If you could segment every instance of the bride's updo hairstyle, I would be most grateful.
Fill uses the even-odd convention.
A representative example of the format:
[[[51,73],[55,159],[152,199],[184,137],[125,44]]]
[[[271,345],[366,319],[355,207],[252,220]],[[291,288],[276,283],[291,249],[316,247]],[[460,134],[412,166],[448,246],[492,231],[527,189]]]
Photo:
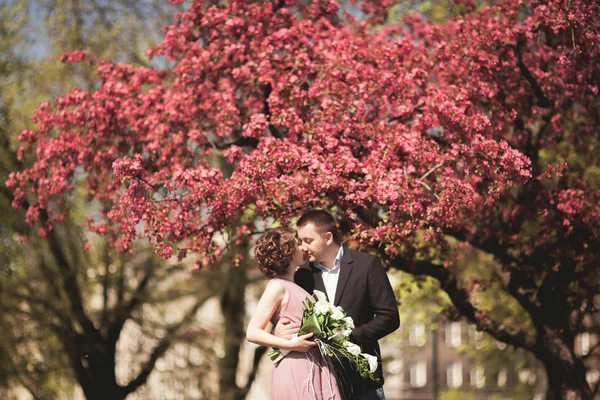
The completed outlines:
[[[289,265],[293,258],[298,244],[295,234],[291,230],[284,228],[277,228],[263,233],[257,241],[255,248],[255,257],[258,263],[260,270],[269,278],[276,276],[285,274],[287,272]]]

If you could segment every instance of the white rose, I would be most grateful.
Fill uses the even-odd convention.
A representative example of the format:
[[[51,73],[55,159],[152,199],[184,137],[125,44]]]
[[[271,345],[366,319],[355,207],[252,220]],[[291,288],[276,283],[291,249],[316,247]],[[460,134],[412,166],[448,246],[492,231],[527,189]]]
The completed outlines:
[[[355,344],[350,342],[347,342],[346,341],[345,346],[348,351],[349,352],[355,356],[360,354],[361,352],[361,350],[359,346]]]
[[[345,337],[349,337],[352,331],[352,329],[348,328],[346,328],[342,330],[342,333]]]
[[[320,300],[316,303],[315,304],[314,309],[316,314],[325,314],[328,312],[333,310],[333,306],[329,303],[326,301]]]
[[[378,364],[378,362],[377,357],[373,356],[369,354],[363,353],[363,357],[364,355],[367,359],[369,364],[369,369],[371,373],[373,373],[377,370]]]
[[[344,318],[344,320],[349,328],[350,329],[354,329],[355,327],[353,320],[350,316],[348,316]]]
[[[326,296],[323,292],[316,290],[314,290],[313,294],[317,297],[318,301],[327,301],[327,297]]]
[[[332,319],[336,320],[340,320],[344,319],[344,314],[341,307],[340,308],[339,306],[335,308],[331,316]]]

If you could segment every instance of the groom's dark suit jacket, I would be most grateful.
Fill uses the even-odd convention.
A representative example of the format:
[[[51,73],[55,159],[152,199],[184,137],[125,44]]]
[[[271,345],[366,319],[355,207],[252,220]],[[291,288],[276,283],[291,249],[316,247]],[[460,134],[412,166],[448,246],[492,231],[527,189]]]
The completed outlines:
[[[375,374],[383,385],[383,380],[380,348],[377,341],[397,329],[400,324],[397,303],[390,283],[383,266],[378,257],[365,253],[354,251],[345,247],[342,258],[335,298],[332,303],[336,306],[341,306],[353,320],[356,327],[352,333],[350,339],[353,343],[360,345],[364,353],[378,356],[379,365]],[[294,281],[312,295],[314,289],[327,293],[319,270],[312,262],[302,266],[295,274]],[[357,393],[374,387],[363,380],[358,379],[354,384]]]

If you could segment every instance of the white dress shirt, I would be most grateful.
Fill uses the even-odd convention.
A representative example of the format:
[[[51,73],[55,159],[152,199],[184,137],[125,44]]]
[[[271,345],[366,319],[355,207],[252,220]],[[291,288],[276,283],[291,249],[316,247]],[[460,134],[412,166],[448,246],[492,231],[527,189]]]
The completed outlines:
[[[331,270],[318,262],[314,263],[315,267],[316,267],[321,271],[321,275],[323,280],[326,292],[329,302],[333,304],[335,298],[341,265],[341,261],[343,256],[343,247],[341,244],[334,262],[334,266]]]

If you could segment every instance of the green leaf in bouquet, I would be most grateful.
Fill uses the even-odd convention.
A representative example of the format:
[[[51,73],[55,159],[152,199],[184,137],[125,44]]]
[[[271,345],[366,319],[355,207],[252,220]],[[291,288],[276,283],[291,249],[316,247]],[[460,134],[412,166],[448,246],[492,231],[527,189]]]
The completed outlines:
[[[307,312],[311,314],[313,313],[314,307],[314,302],[313,302],[308,298],[303,301],[304,310],[305,314]]]
[[[326,316],[322,314],[319,314],[317,317],[317,319],[319,323],[320,326],[325,327],[326,325]]]
[[[274,365],[278,364],[285,356],[281,351],[280,349],[276,348],[275,348],[269,352],[268,355],[268,356]]]
[[[315,337],[316,337],[322,334],[321,326],[318,319],[316,315],[312,314],[313,315],[306,315],[303,317],[302,324],[300,328],[299,333],[301,335],[309,333],[313,333]]]

